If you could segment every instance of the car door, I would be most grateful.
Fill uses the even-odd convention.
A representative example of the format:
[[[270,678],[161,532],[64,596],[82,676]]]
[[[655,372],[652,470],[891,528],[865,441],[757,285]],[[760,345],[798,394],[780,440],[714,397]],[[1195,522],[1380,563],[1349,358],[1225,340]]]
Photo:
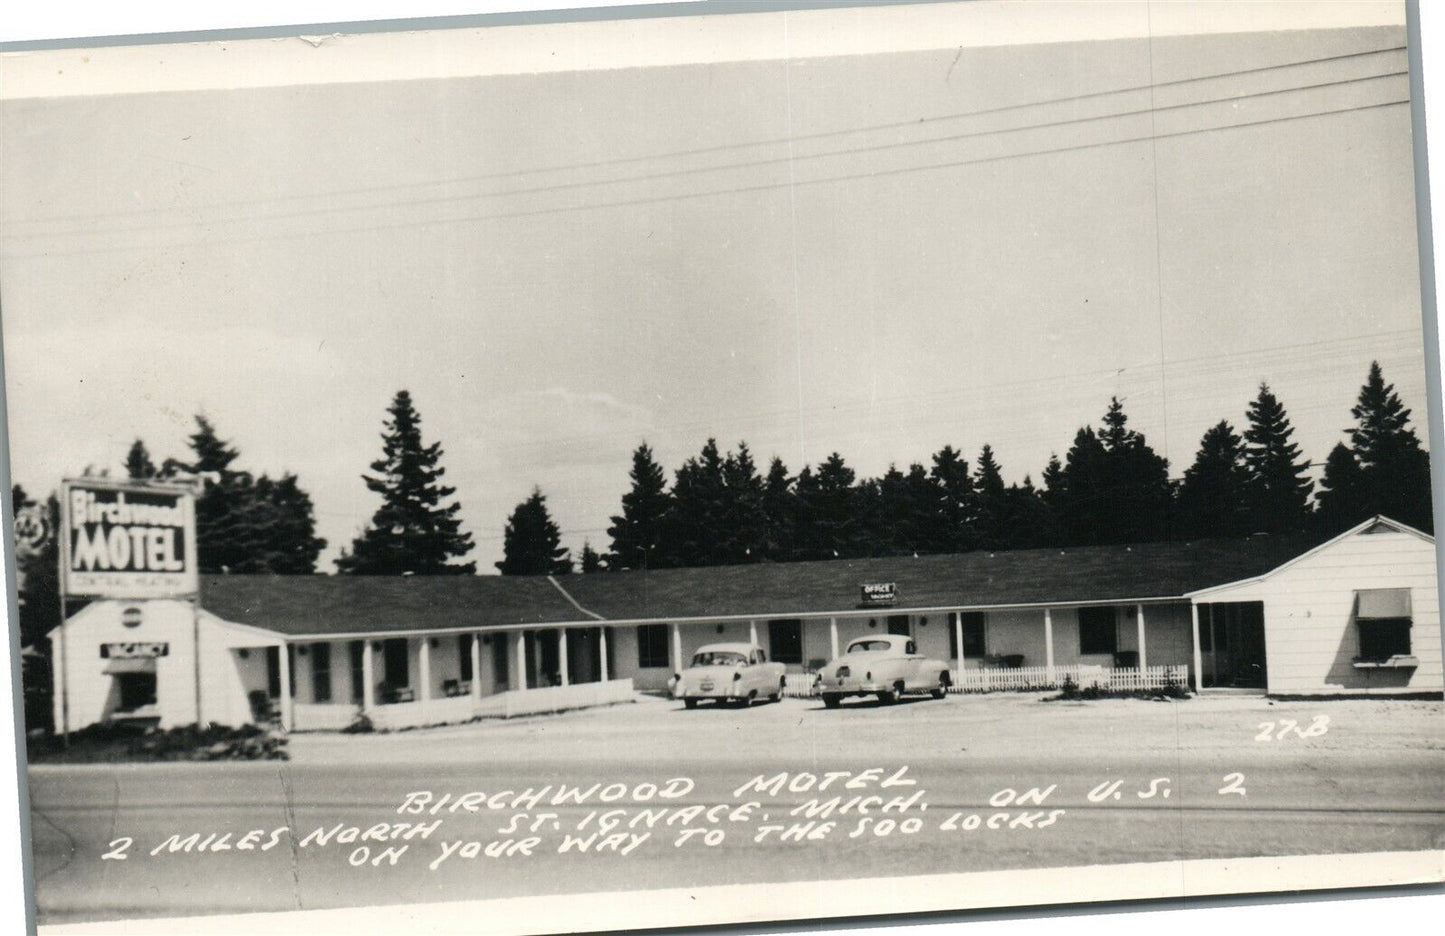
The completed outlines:
[[[760,695],[769,695],[769,672],[772,668],[767,662],[766,652],[760,648],[755,648],[752,652],[750,665],[749,669],[751,688]]]
[[[915,640],[909,639],[904,646],[906,655],[903,664],[907,674],[904,680],[908,689],[919,689],[923,684],[922,668],[925,660],[917,651]]]

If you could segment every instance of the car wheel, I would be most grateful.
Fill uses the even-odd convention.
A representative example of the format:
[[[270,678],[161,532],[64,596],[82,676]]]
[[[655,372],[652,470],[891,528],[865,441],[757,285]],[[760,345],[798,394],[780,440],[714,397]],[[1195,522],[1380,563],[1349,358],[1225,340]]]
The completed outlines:
[[[780,680],[776,691],[769,696],[769,701],[773,703],[781,702],[785,681]]]
[[[696,708],[698,703],[698,699],[689,697],[683,699],[685,708],[690,710]]]
[[[903,692],[901,684],[895,683],[891,688],[878,694],[879,702],[884,705],[890,705],[895,704],[901,700]]]
[[[932,690],[931,694],[934,699],[942,699],[944,698],[951,683],[949,675],[946,671],[940,673],[937,686]]]
[[[833,693],[826,693],[822,696],[825,707],[829,709],[835,709],[841,706],[842,699],[841,695]]]

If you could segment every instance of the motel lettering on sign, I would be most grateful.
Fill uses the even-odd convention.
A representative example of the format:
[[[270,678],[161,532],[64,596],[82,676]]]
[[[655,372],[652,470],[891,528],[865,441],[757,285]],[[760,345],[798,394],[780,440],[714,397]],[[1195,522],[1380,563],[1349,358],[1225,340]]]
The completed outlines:
[[[62,562],[66,595],[123,598],[194,597],[198,588],[196,553],[194,496],[190,490],[173,486],[81,480],[65,482],[62,500],[63,549]]]

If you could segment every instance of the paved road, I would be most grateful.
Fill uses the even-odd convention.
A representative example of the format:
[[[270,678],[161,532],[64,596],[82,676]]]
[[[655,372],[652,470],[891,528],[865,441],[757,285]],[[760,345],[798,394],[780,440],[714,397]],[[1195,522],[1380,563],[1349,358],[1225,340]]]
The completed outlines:
[[[1439,704],[1349,703],[1273,706],[1261,700],[1043,705],[1035,697],[1011,696],[824,711],[813,701],[793,700],[749,710],[686,711],[655,699],[602,711],[375,737],[297,736],[290,763],[177,764],[31,769],[30,780],[40,922],[153,915],[298,909],[695,885],[846,878],[1225,857],[1445,848],[1445,714]],[[426,791],[433,797],[421,813],[399,811],[410,795]],[[1276,738],[1287,718],[1316,735]],[[101,858],[122,837],[125,859]],[[1275,724],[1270,741],[1258,740],[1267,721]],[[761,788],[750,780],[785,778]],[[557,800],[561,784],[577,794]],[[1035,803],[1015,801],[1033,788]],[[518,797],[545,790],[533,804]],[[404,848],[394,864],[382,854]]]

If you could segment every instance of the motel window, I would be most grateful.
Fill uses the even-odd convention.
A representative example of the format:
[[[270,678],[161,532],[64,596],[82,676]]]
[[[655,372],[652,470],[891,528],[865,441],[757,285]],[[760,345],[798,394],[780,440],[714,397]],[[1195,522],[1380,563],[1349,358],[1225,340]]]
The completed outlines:
[[[802,621],[797,619],[770,620],[768,624],[770,646],[773,660],[780,663],[802,665],[803,659]]]
[[[976,659],[986,655],[985,628],[985,614],[981,612],[963,612],[962,617],[962,624],[964,657]],[[954,625],[956,616],[950,615],[948,632],[949,632],[950,657],[958,658],[958,635]]]
[[[364,641],[350,641],[349,646],[349,656],[351,668],[351,680],[352,700],[359,703],[364,699],[364,668],[363,664],[364,646]]]
[[[318,643],[312,645],[310,652],[311,658],[313,697],[315,702],[330,702],[332,698],[331,665],[331,645],[327,643]]]
[[[670,666],[668,625],[663,624],[639,626],[637,630],[638,656],[638,667],[643,668],[664,668]]]
[[[1359,639],[1359,660],[1363,662],[1384,662],[1395,656],[1407,656],[1411,654],[1411,635],[1412,615],[1409,589],[1374,589],[1356,591],[1356,617]]]
[[[472,656],[471,652],[473,636],[468,634],[458,635],[457,642],[458,658],[460,662],[459,677],[462,682],[469,682],[473,679]]]
[[[410,686],[409,675],[409,665],[408,642],[405,638],[386,639],[383,644],[383,651],[385,670],[385,682],[393,687],[403,688]]]
[[[1079,609],[1079,651],[1081,655],[1112,655],[1117,652],[1118,646],[1115,607],[1084,607]]]
[[[911,636],[911,624],[909,615],[888,615],[886,620],[889,635]]]

